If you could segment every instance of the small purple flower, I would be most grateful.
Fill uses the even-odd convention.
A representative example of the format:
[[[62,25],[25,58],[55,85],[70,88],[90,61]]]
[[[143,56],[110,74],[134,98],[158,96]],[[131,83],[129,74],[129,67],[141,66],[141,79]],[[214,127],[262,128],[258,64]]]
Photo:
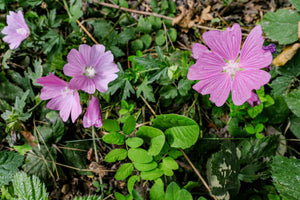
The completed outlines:
[[[93,45],[92,47],[84,44],[79,46],[79,51],[72,49],[67,56],[68,62],[63,68],[65,75],[73,77],[70,82],[70,85],[74,88],[82,90],[90,94],[94,93],[96,89],[104,94],[108,88],[108,83],[114,80],[118,77],[116,74],[119,70],[116,64],[113,63],[114,57],[110,51],[105,52],[105,46],[97,44]]]
[[[263,85],[269,82],[271,75],[267,72],[261,69],[270,65],[272,61],[272,55],[270,51],[265,51],[262,47],[264,40],[262,33],[262,29],[260,25],[256,26],[249,34],[243,45],[242,49],[240,50],[242,38],[241,28],[239,24],[234,24],[232,28],[228,28],[223,32],[217,30],[205,32],[203,35],[203,39],[210,49],[203,45],[198,43],[194,44],[192,48],[193,56],[196,59],[196,63],[190,67],[187,77],[190,80],[201,80],[193,86],[196,91],[204,95],[210,94],[210,100],[214,102],[217,106],[221,106],[227,101],[230,91],[234,105],[241,105],[251,97],[253,88],[257,90]]]
[[[264,49],[262,50],[269,51],[273,54],[274,53],[276,53],[276,44],[270,43],[272,44],[270,44],[266,46],[261,47]]]
[[[253,91],[251,92],[251,96],[247,101],[251,106],[252,107],[260,105],[261,102],[257,94]]]
[[[7,24],[9,25],[3,28],[2,33],[6,35],[3,39],[3,41],[9,44],[10,49],[16,49],[20,45],[22,41],[28,37],[30,33],[30,31],[25,21],[22,11],[20,11],[20,10],[16,13],[12,11],[9,11],[9,15],[7,15]]]
[[[68,83],[61,79],[51,73],[48,76],[39,78],[37,79],[37,83],[43,85],[43,90],[42,88],[40,98],[41,100],[45,100],[52,99],[47,103],[47,108],[60,111],[60,116],[65,123],[69,117],[71,112],[72,123],[76,122],[75,121],[81,113],[82,111],[80,100],[78,92],[71,87],[70,87],[69,83]]]
[[[90,99],[89,104],[85,114],[83,118],[83,127],[86,128],[93,126],[94,126],[98,128],[102,126],[103,124],[101,113],[100,106],[98,99],[93,96],[92,95],[91,101]]]

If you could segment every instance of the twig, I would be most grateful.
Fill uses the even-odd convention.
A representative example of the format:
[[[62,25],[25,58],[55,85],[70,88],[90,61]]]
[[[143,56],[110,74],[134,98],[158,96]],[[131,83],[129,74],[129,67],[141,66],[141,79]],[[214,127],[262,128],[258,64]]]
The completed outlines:
[[[96,132],[95,134],[95,128],[96,127],[92,126],[92,134],[94,149],[95,156],[96,158],[96,162],[99,163],[99,157],[98,156],[96,143],[95,136]]]
[[[155,117],[156,117],[156,113],[155,112],[145,98],[141,95],[140,96],[144,102],[150,110]]]
[[[185,158],[188,162],[194,171],[200,179],[201,181],[204,185],[208,191],[211,197],[215,200],[217,200],[217,199],[212,193],[208,185],[197,169],[195,167],[188,157],[182,149],[179,149],[183,154]]]
[[[76,21],[78,24],[82,29],[91,39],[95,44],[99,44],[97,41],[91,34],[82,24],[77,18]]]

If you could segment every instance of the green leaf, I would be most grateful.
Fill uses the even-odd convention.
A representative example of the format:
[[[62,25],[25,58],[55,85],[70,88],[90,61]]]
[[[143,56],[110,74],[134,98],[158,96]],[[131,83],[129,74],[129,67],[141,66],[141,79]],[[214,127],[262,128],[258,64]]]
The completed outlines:
[[[162,22],[160,18],[159,17],[155,17],[152,15],[148,17],[147,20],[152,26],[153,29],[156,30],[160,29],[162,24]]]
[[[290,114],[290,111],[285,100],[284,96],[275,96],[274,99],[275,100],[275,104],[264,109],[264,111],[267,115],[269,119],[269,123],[274,124],[278,124],[283,122],[287,119]]]
[[[162,169],[163,170],[165,175],[168,176],[173,176],[174,174],[173,170],[175,169],[175,170],[179,168],[178,164],[177,163],[174,159],[170,157],[165,157],[167,158],[163,158],[163,162],[161,163],[160,164],[160,169]]]
[[[177,32],[175,28],[170,28],[167,32],[170,37],[171,41],[174,42],[176,41],[177,37]]]
[[[48,194],[45,185],[36,176],[28,177],[25,172],[18,172],[14,177],[13,183],[14,193],[19,198],[14,198],[14,200],[27,200],[31,199],[34,200],[48,200]]]
[[[300,2],[297,0],[289,0],[298,11],[300,11]]]
[[[20,154],[24,156],[26,152],[30,151],[31,149],[32,151],[32,147],[30,145],[26,144],[18,146],[13,145],[15,146],[13,146],[16,151]]]
[[[133,149],[129,149],[128,154],[129,159],[133,161],[133,162],[140,163],[148,163],[152,161],[153,159],[154,158],[150,155],[148,153],[146,150],[139,148],[135,148]]]
[[[180,188],[175,182],[171,182],[168,186],[166,190],[165,199],[168,200],[174,200],[176,199],[176,195],[179,190],[180,192]]]
[[[150,200],[165,200],[164,188],[164,184],[161,179],[157,179],[153,185],[150,190]]]
[[[300,74],[300,63],[299,58],[300,60],[300,51],[296,51],[298,52],[293,56],[294,57],[290,60],[283,66],[278,67],[276,71],[281,75],[288,76],[290,76],[290,80],[292,76],[293,77],[298,77]]]
[[[141,177],[145,180],[154,180],[160,177],[164,174],[164,171],[160,169],[156,168],[156,169],[149,171],[142,171],[140,175],[141,175]]]
[[[298,117],[300,117],[300,89],[296,90],[295,90],[291,92],[286,96],[285,95],[285,100],[287,105],[292,112]]]
[[[120,127],[119,123],[115,120],[109,119],[104,119],[103,122],[103,126],[106,131],[111,132],[116,132],[120,131]]]
[[[247,133],[251,134],[255,134],[256,132],[253,126],[247,126],[246,128],[245,126],[245,131],[246,129]]]
[[[1,81],[0,84],[0,98],[3,100],[7,100],[5,101],[11,102],[15,101],[16,96],[23,96],[24,92],[23,91],[20,87],[16,86],[8,81]]]
[[[111,24],[106,20],[97,20],[93,22],[94,30],[93,34],[98,38],[101,39],[107,35],[107,34],[112,28]]]
[[[131,194],[134,188],[135,183],[140,181],[140,177],[136,175],[132,175],[134,176],[131,176],[128,180],[127,184],[128,192]]]
[[[128,138],[126,141],[126,143],[129,147],[134,148],[140,147],[144,142],[145,141],[141,138],[137,137],[131,137],[133,138]]]
[[[118,192],[115,192],[114,195],[116,199],[117,200],[126,200],[125,196],[122,194]]]
[[[186,96],[189,92],[191,89],[192,81],[185,79],[181,79],[178,83],[178,91],[181,96]]]
[[[150,146],[148,150],[148,154],[155,156],[159,154],[163,147],[165,142],[165,137],[164,133],[160,130],[155,128],[146,126],[141,126],[136,134],[139,137],[143,138],[144,140],[149,142],[150,139]]]
[[[253,118],[253,119],[260,114],[263,110],[263,104],[259,104],[258,106],[255,106],[248,109],[247,111],[251,118]]]
[[[124,144],[125,140],[125,135],[124,135],[120,133],[112,132],[108,134],[107,134],[102,137],[103,141],[109,144],[113,144],[120,145]]]
[[[289,158],[280,156],[275,156],[273,160],[272,167],[272,176],[273,182],[278,192],[286,199],[292,200],[296,200],[299,199],[300,194],[299,185],[299,177],[298,177],[300,173],[300,162],[299,160],[292,157]]]
[[[23,156],[18,153],[11,151],[0,151],[0,187],[3,187],[1,186],[6,185],[12,180],[15,173],[19,171],[19,169],[18,169],[22,164],[24,160],[24,156]]]
[[[63,45],[65,44],[65,40],[64,39],[59,33],[52,29],[50,29],[48,33],[41,38],[46,42],[43,45],[43,51],[46,55],[47,53],[49,54],[48,57],[52,57],[57,54],[61,52],[63,49]]]
[[[110,49],[115,58],[120,57],[125,55],[125,54],[119,47],[115,46],[110,46],[109,49],[109,51]]]
[[[200,132],[198,124],[193,120],[184,116],[173,114],[167,114],[163,115],[160,115],[156,117],[153,121],[153,127],[155,127],[165,131],[165,135],[166,135],[168,140],[171,147],[176,148],[180,148],[185,149],[190,147],[194,144],[195,144],[199,136],[199,132]]]
[[[262,124],[257,124],[255,127],[255,131],[258,132],[258,133],[263,131],[264,127],[264,125]]]
[[[146,21],[143,17],[144,16],[140,16],[138,22],[138,26],[137,26],[140,31],[140,32],[145,33],[151,33],[152,27],[151,23],[149,23],[147,19]]]
[[[160,90],[159,92],[162,97],[166,99],[175,99],[173,98],[177,97],[178,93],[177,89],[173,86],[169,85],[165,86],[163,86]]]
[[[155,99],[152,86],[147,84],[151,83],[147,80],[147,77],[145,77],[145,78],[141,85],[137,86],[137,90],[136,92],[138,99],[142,92],[144,97],[144,98],[149,101],[151,102],[155,102]]]
[[[108,162],[116,162],[118,160],[123,160],[127,158],[127,150],[123,149],[114,149],[108,153],[105,157],[105,161]]]
[[[300,118],[295,118],[291,120],[291,124],[290,129],[295,136],[299,139],[300,139]]]
[[[39,178],[43,180],[47,180],[50,176],[49,170],[51,170],[51,172],[54,172],[55,167],[53,163],[51,162],[53,157],[54,161],[56,161],[57,153],[56,149],[52,146],[47,148],[50,150],[48,151],[44,145],[40,145],[40,150],[38,147],[34,147],[32,151],[33,152],[28,153],[25,163],[23,166],[24,171],[28,174],[31,175],[35,175],[39,177]]]
[[[86,157],[86,152],[84,151],[79,151],[81,150],[85,150],[90,148],[90,146],[88,142],[74,142],[70,143],[67,143],[66,148],[63,149],[64,159],[65,157],[65,162],[67,165],[75,167],[80,169],[84,169],[88,168],[88,165]],[[81,171],[75,171],[81,175],[89,175],[93,174],[91,172]],[[74,149],[79,149],[77,150],[72,150]]]
[[[136,38],[136,31],[135,31],[136,29],[132,27],[128,28],[124,28],[124,29],[118,36],[118,40],[119,38],[118,42],[122,45],[126,45],[127,42]]]
[[[88,195],[90,196],[78,197],[79,196],[74,197],[74,199],[72,200],[103,200],[103,197],[101,196],[92,196]]]
[[[41,65],[41,61],[36,59],[34,62],[34,72],[30,69],[32,68],[28,68],[28,76],[32,81],[33,85],[38,86],[40,85],[36,83],[36,80],[41,77],[42,77],[43,73],[43,66]]]
[[[149,163],[135,163],[134,161],[134,165],[137,170],[142,171],[149,171],[155,169],[157,166],[158,165],[157,162],[153,161]]]
[[[151,45],[152,41],[152,37],[148,34],[144,34],[146,35],[141,36],[140,40],[143,42],[145,50],[146,49],[148,49]]]
[[[129,176],[130,176],[134,169],[134,167],[132,163],[126,163],[122,165],[118,170],[115,175],[115,179],[118,180],[123,180],[127,178]]]
[[[278,77],[274,80],[272,81],[271,85],[270,85],[272,89],[271,93],[274,95],[278,96],[279,95],[286,95],[288,91],[289,87],[290,89],[291,84],[293,81],[294,80],[290,77],[286,76],[282,76]]]
[[[163,45],[166,41],[166,38],[164,30],[158,30],[155,37],[155,41],[158,46],[159,46]]]
[[[275,12],[269,12],[264,15],[263,19],[261,24],[265,34],[271,39],[280,43],[278,44],[290,44],[298,40],[298,21],[300,21],[300,15],[298,12],[291,10],[284,9],[280,9]],[[284,30],[286,31],[281,31]]]
[[[123,128],[123,130],[122,128],[124,134],[129,135],[135,130],[136,125],[136,121],[134,116],[131,115],[127,117],[124,123]]]
[[[184,200],[182,199],[187,200],[193,200],[193,198],[191,194],[187,190],[183,189],[182,189],[176,193],[176,197],[175,200]]]
[[[144,49],[144,45],[142,40],[138,39],[137,39],[131,42],[131,49],[134,51],[139,51],[140,49],[140,51]]]

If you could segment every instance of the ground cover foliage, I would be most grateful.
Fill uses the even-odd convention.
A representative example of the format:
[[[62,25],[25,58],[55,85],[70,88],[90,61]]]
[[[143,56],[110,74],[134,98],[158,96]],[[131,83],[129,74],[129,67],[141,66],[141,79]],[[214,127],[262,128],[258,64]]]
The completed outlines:
[[[0,0],[0,30],[7,26],[6,18],[10,11],[22,11],[31,34],[15,49],[10,49],[8,44],[0,39],[1,59],[0,86],[0,151],[0,199],[63,199],[90,200],[115,199],[119,200],[144,199],[156,200],[253,199],[300,199],[299,163],[300,115],[300,90],[299,85],[300,69],[299,36],[300,6],[297,0],[276,0],[272,1],[250,0],[197,1],[149,0],[140,1],[128,0],[97,1],[91,0]],[[272,77],[270,82],[256,91],[261,103],[252,107],[247,101],[241,106],[235,106],[230,96],[224,105],[219,107],[209,100],[209,95],[201,95],[191,88],[198,82],[187,79],[189,67],[197,62],[192,56],[192,44],[203,43],[202,33],[214,29],[223,30],[239,22],[245,38],[256,25],[261,24],[265,39],[264,45],[276,44],[273,63],[268,69]],[[71,81],[63,72],[69,52],[83,44],[91,46],[97,43],[103,44],[107,51],[111,51],[119,70],[117,79],[109,83],[106,93],[97,92],[93,95],[100,101],[103,124],[100,128],[83,128],[83,114],[73,123],[70,119],[64,123],[58,111],[46,108],[47,102],[40,99],[42,86],[37,80],[52,73],[64,81]],[[90,94],[79,91],[83,113],[88,109]]]

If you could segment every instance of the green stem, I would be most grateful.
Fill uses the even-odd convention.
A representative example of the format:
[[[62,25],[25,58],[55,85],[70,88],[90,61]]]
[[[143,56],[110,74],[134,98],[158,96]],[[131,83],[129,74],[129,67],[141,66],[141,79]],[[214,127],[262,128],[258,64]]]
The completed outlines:
[[[95,136],[96,132],[95,134],[95,128],[96,127],[92,126],[92,134],[94,149],[95,156],[96,158],[96,162],[99,163],[99,158],[97,152],[96,141]]]

